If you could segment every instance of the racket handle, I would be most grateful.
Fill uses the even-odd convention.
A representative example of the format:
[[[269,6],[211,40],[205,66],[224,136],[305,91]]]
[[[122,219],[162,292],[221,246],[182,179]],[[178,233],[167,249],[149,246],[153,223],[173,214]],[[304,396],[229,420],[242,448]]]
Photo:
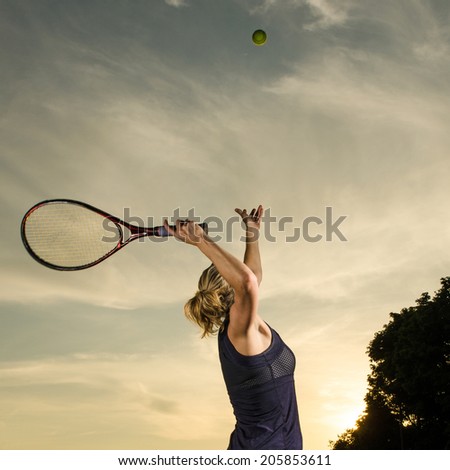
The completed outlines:
[[[167,232],[167,231],[164,226],[159,226],[154,228],[155,232],[155,236],[164,237],[172,236]],[[197,225],[199,225],[207,235],[208,232],[208,227],[207,223],[200,223]],[[177,226],[171,225],[168,226],[174,230],[175,230]]]

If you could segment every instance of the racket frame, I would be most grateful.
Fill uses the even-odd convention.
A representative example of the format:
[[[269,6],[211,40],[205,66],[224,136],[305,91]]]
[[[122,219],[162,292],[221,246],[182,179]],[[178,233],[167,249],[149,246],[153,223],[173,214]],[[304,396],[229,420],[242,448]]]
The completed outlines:
[[[142,227],[131,224],[121,219],[91,205],[80,201],[69,199],[52,199],[42,201],[30,208],[24,216],[21,223],[21,236],[23,244],[30,255],[39,263],[49,268],[61,271],[75,271],[93,267],[111,256],[128,244],[137,239],[149,236],[162,237],[169,236],[163,226],[149,227]],[[96,213],[106,219],[114,223],[117,228],[120,237],[115,247],[103,256],[93,262],[78,266],[72,266],[66,267],[53,264],[43,259],[35,253],[29,244],[26,237],[26,223],[30,215],[36,210],[45,205],[54,204],[70,204],[77,205]],[[130,236],[125,240],[123,227],[130,231]],[[199,223],[203,230],[207,233],[207,223]]]

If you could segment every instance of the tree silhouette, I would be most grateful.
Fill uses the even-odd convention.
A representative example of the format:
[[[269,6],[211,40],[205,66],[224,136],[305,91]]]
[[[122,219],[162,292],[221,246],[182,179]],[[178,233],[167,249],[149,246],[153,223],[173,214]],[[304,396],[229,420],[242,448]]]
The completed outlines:
[[[366,408],[353,429],[349,429],[339,436],[337,441],[329,443],[333,449],[448,449],[450,445],[450,277],[441,278],[441,287],[432,300],[428,293],[424,293],[416,302],[416,306],[403,309],[400,313],[390,313],[391,321],[376,333],[368,348],[371,372],[368,378],[368,390],[365,398]]]

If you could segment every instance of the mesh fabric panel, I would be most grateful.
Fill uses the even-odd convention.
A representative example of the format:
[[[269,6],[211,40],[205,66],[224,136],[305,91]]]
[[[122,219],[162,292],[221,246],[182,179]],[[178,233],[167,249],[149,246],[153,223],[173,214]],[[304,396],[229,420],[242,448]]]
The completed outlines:
[[[254,387],[252,386],[260,385],[274,379],[293,374],[295,367],[295,357],[291,350],[285,346],[284,346],[281,352],[273,362],[262,368],[258,368],[255,372],[255,376],[250,378],[241,384],[240,387],[244,389]]]

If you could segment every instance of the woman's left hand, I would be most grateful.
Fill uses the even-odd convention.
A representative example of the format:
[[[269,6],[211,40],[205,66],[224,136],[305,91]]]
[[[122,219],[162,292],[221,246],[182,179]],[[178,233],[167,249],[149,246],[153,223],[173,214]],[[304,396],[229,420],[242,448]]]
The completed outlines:
[[[260,225],[261,219],[263,213],[263,209],[262,205],[259,205],[258,208],[253,208],[249,215],[246,209],[242,209],[236,208],[235,211],[241,216],[246,228],[260,229]]]

